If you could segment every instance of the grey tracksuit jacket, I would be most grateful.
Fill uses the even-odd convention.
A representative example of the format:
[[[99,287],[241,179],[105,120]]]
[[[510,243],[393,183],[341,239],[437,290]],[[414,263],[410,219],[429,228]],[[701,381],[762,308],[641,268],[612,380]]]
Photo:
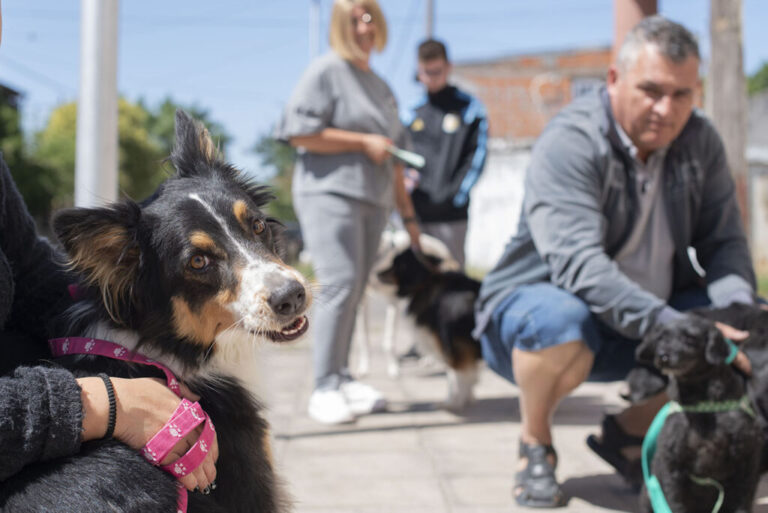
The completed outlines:
[[[624,275],[612,259],[631,233],[637,210],[636,182],[632,159],[623,146],[616,130],[605,88],[576,99],[551,121],[534,146],[525,182],[525,194],[518,229],[495,267],[484,279],[477,305],[477,338],[484,331],[491,314],[500,301],[519,285],[548,281],[581,298],[601,320],[624,336],[639,339],[654,323],[678,315],[663,300],[644,290]],[[722,141],[709,121],[695,110],[679,136],[671,143],[664,162],[664,174],[661,188],[675,248],[672,292],[696,286],[705,286],[714,306],[724,305],[736,300],[751,301],[754,295],[755,277]],[[698,275],[688,257],[688,247],[695,248],[698,260],[706,273],[704,277]]]

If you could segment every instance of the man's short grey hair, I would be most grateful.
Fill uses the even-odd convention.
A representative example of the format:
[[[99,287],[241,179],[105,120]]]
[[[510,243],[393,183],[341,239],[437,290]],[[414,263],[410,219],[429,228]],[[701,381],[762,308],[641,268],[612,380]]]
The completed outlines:
[[[654,15],[643,19],[628,32],[618,54],[617,62],[620,69],[624,70],[633,64],[644,45],[651,44],[657,47],[664,56],[676,63],[680,63],[692,56],[700,60],[698,43],[694,35],[682,25],[667,19],[659,15]]]

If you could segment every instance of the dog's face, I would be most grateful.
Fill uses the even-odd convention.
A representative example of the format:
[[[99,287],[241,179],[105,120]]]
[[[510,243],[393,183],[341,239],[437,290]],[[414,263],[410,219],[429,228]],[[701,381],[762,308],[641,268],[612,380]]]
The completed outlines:
[[[646,335],[636,351],[636,359],[642,363],[653,364],[664,373],[679,380],[704,373],[713,366],[724,365],[730,350],[722,334],[711,321],[690,316],[662,325],[657,325]]]
[[[383,283],[397,286],[397,295],[401,297],[407,297],[420,288],[436,271],[441,261],[438,257],[423,255],[418,255],[410,247],[395,257],[390,267],[379,271],[377,275],[379,280]]]
[[[223,334],[240,331],[278,341],[294,340],[307,330],[308,322],[304,314],[312,300],[309,288],[301,274],[284,264],[278,254],[279,223],[265,216],[261,209],[271,197],[265,189],[247,180],[236,169],[220,160],[206,129],[180,111],[176,120],[176,145],[171,159],[178,172],[141,205],[128,201],[104,208],[62,210],[54,219],[55,232],[69,254],[73,267],[84,275],[86,282],[100,293],[106,311],[117,326],[137,331],[145,343],[156,344],[188,363],[217,350]]]

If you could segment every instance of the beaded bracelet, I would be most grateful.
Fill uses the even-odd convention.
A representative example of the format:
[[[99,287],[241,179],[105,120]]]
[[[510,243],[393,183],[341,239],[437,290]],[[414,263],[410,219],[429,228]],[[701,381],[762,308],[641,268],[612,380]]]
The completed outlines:
[[[116,420],[116,400],[113,386],[110,378],[104,373],[99,373],[98,375],[104,382],[107,392],[109,403],[109,415],[106,433],[103,438],[108,439],[112,438],[114,432]]]

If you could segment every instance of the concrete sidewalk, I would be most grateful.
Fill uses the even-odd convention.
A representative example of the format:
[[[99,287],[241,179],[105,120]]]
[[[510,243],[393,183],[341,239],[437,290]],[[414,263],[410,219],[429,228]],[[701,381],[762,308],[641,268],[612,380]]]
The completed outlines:
[[[360,418],[352,425],[329,427],[314,423],[306,414],[307,401],[312,389],[311,347],[309,339],[290,345],[266,345],[262,351],[263,378],[260,387],[273,429],[275,455],[280,473],[295,502],[295,513],[505,513],[530,510],[516,506],[511,493],[520,424],[516,389],[484,367],[476,391],[477,400],[461,417],[442,410],[435,405],[445,398],[447,387],[445,374],[413,365],[403,368],[403,376],[395,380],[387,378],[378,342],[374,342],[371,375],[361,380],[381,390],[391,402],[387,412]],[[611,468],[585,447],[585,437],[595,431],[604,411],[621,408],[617,384],[585,384],[561,404],[555,419],[555,445],[559,455],[558,478],[570,500],[565,512],[636,511],[636,497]],[[755,512],[768,513],[768,487],[764,478]],[[379,341],[380,320],[373,321],[373,341]]]

